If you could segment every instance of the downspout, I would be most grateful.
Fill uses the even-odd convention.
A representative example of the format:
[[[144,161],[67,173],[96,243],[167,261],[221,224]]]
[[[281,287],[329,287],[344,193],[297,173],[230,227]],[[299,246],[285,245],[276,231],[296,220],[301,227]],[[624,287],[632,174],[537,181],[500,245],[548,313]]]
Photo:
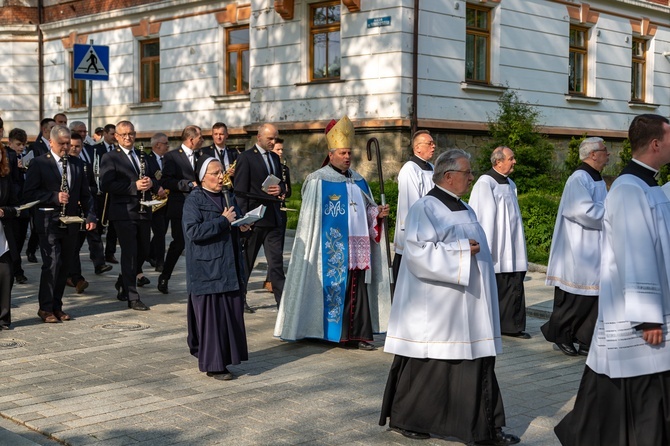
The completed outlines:
[[[417,111],[418,103],[418,52],[419,18],[419,4],[420,0],[414,0],[414,20],[413,43],[412,66],[412,100],[411,129],[410,135],[412,135],[417,131],[418,123],[418,109]]]
[[[38,38],[38,90],[39,112],[38,122],[43,119],[44,111],[44,75],[43,52],[43,35],[41,27],[43,20],[43,0],[38,0],[38,22],[37,26]]]

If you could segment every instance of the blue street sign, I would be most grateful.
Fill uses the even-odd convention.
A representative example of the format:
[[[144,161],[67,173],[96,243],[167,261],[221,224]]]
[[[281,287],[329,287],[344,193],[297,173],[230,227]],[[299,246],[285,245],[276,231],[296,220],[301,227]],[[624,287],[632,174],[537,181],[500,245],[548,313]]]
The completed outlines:
[[[367,19],[367,28],[372,28],[376,27],[389,26],[391,25],[391,16],[385,16],[387,17],[383,17]]]
[[[79,44],[75,44],[73,57],[74,61],[74,68],[73,75],[74,79],[92,80],[105,81],[109,81],[109,46]]]

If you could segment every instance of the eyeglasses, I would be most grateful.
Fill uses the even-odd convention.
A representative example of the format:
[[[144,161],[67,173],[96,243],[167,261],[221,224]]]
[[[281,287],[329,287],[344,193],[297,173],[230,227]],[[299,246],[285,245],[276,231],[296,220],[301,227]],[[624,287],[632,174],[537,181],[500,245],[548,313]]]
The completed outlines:
[[[205,173],[216,177],[219,176],[223,175],[223,171],[219,170],[219,171],[211,172],[207,172]]]
[[[436,146],[435,142],[433,141],[429,141],[431,142],[419,142],[415,145],[419,145],[424,144],[432,146]]]
[[[449,172],[457,172],[466,174],[468,176],[474,173],[473,172],[472,170],[447,170],[446,172],[445,170],[445,174]]]
[[[125,134],[117,133],[116,132],[116,137],[119,137],[123,139],[128,138],[135,138],[136,136],[136,132],[131,132],[127,133],[123,133]]]
[[[602,149],[591,150],[593,151],[591,152],[608,152],[608,149],[606,148]]]

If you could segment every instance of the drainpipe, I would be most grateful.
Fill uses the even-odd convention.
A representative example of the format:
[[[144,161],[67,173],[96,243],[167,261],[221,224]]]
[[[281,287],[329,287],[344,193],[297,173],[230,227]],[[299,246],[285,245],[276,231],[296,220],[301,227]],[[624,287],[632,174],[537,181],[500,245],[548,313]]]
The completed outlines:
[[[418,46],[419,24],[419,4],[420,0],[414,0],[414,19],[413,42],[412,67],[412,104],[411,127],[411,131],[410,135],[413,135],[417,131],[418,123],[418,112],[417,108],[418,104]]]
[[[44,75],[43,52],[43,35],[41,27],[43,20],[43,0],[38,0],[38,22],[37,26],[38,38],[38,84],[39,120],[43,119],[44,109]]]

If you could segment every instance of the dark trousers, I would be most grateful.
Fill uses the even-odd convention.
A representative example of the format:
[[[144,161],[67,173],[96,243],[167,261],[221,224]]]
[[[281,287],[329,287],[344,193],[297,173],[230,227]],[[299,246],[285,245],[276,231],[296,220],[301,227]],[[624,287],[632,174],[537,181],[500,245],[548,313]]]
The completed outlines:
[[[285,276],[283,266],[283,251],[282,249],[285,230],[280,226],[278,227],[253,227],[250,236],[247,241],[246,246],[245,258],[247,270],[247,285],[259,251],[262,245],[263,246],[268,266],[268,274],[273,290],[276,302],[280,302],[285,280]]]
[[[152,213],[151,229],[153,235],[151,239],[150,246],[149,258],[155,261],[157,266],[162,266],[165,262],[165,239],[169,221],[167,217],[167,206]]]
[[[70,224],[65,228],[60,228],[57,223],[50,222],[45,229],[41,224],[35,223],[38,231],[39,245],[43,264],[42,264],[38,296],[40,310],[52,313],[61,310],[63,305],[62,299],[67,277],[78,241],[79,224]],[[41,217],[37,214],[36,219]],[[45,220],[50,218],[45,216]]]
[[[170,219],[170,224],[172,240],[168,248],[167,254],[165,258],[164,268],[161,276],[164,278],[169,280],[176,264],[185,247],[185,244],[183,232],[181,224],[181,219]]]
[[[106,242],[104,252],[104,256],[113,256],[116,251],[117,240],[118,240],[116,227],[112,224],[109,224],[107,228],[106,235]]]
[[[17,275],[25,273],[22,267],[21,253],[25,242],[30,221],[29,217],[20,217],[13,220],[12,221],[14,235],[16,242],[16,252],[12,253],[11,257],[12,257],[13,272]]]
[[[122,288],[123,293],[127,296],[129,301],[139,300],[139,295],[136,286],[136,277],[140,270],[141,265],[146,259],[148,254],[151,224],[149,220],[122,220],[112,222],[116,229],[118,236],[121,249],[121,257],[120,262],[121,266]]]
[[[30,236],[28,240],[26,252],[35,254],[39,246],[39,238],[37,232],[33,223],[33,219],[31,217],[30,221],[30,225],[31,231]]]
[[[96,214],[99,218],[96,230],[102,240],[102,234],[106,232],[106,244],[104,250],[104,255],[105,257],[114,255],[116,251],[117,237],[116,230],[113,223],[112,225],[108,220],[108,226],[106,227],[102,225],[102,219],[104,211],[105,198],[108,196],[105,194],[95,195],[95,202]]]
[[[85,240],[88,240],[90,259],[92,260],[95,267],[99,267],[105,264],[102,239],[97,230],[91,231],[80,231],[78,235],[78,243],[76,251],[74,252],[72,264],[70,271],[69,277],[75,285],[80,279],[84,279],[81,273],[81,267],[80,252]]]
[[[11,322],[11,290],[13,285],[12,262],[11,254],[7,252],[0,256],[0,325],[5,326],[10,326]]]

